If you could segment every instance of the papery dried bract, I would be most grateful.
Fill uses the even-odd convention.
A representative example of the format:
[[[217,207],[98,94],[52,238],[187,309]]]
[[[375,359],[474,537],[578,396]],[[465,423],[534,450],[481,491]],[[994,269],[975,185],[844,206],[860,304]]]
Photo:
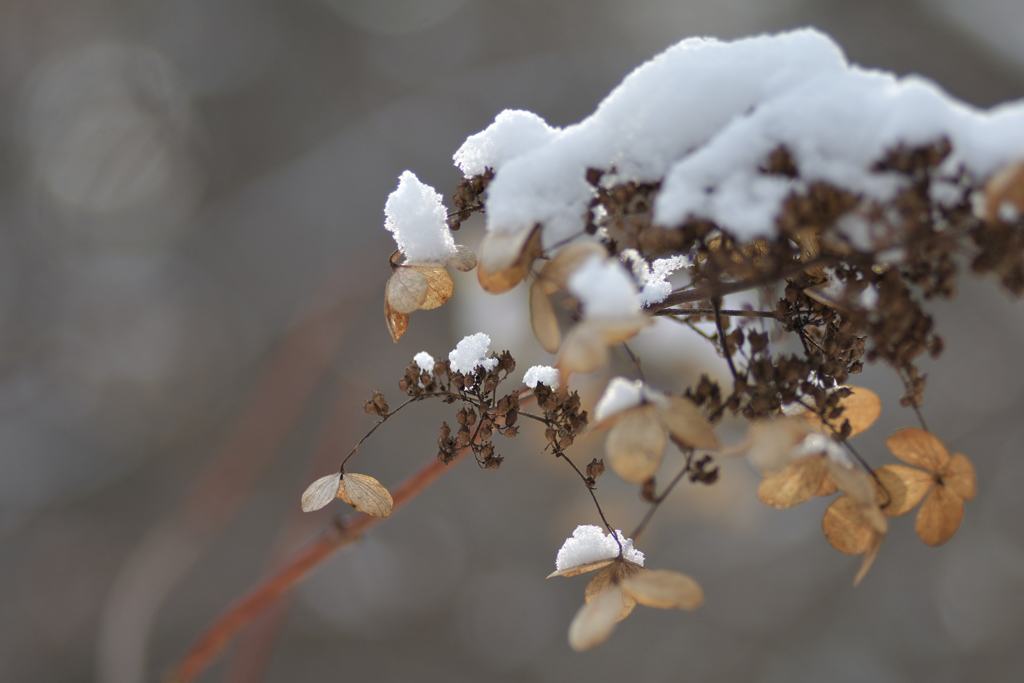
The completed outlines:
[[[456,254],[446,261],[445,265],[452,267],[461,272],[468,272],[477,266],[477,258],[474,252],[470,248],[463,245],[456,245]]]
[[[643,568],[631,562],[615,559],[610,565],[604,568],[593,577],[586,587],[584,597],[586,602],[590,602],[597,598],[600,594],[613,588],[619,584],[624,577],[632,576],[645,571]],[[635,608],[637,601],[627,593],[620,591],[621,599],[621,610],[616,621],[620,621],[626,618]]]
[[[427,279],[428,287],[426,295],[420,306],[420,310],[432,310],[444,304],[451,298],[454,288],[454,283],[451,277],[444,268],[427,267],[414,265],[405,267],[407,269],[420,272]]]
[[[851,430],[849,437],[858,435],[870,427],[880,415],[882,406],[880,398],[874,392],[862,387],[839,387],[836,389],[845,389],[851,392],[848,396],[840,399],[839,403],[844,409],[839,418],[827,421],[827,425],[838,432],[841,428],[844,421],[849,421]],[[821,431],[828,429],[826,422],[817,414],[811,411],[805,410],[801,412],[795,412],[790,414],[804,421],[812,427]]]
[[[738,455],[745,454],[753,466],[762,472],[782,470],[792,464],[794,448],[811,433],[808,426],[801,421],[785,417],[772,420],[762,420],[755,422],[748,427],[746,437],[743,442],[728,449],[724,455]]]
[[[553,305],[547,294],[543,290],[543,286],[540,280],[535,280],[531,285],[529,292],[529,306],[531,327],[535,336],[543,348],[550,353],[556,353],[561,343],[561,334]]]
[[[949,459],[949,452],[939,439],[929,432],[916,428],[908,428],[900,430],[886,439],[886,445],[894,455],[905,462],[919,467],[933,473],[940,471]]]
[[[407,314],[420,309],[427,297],[430,285],[427,276],[419,269],[407,267],[398,267],[393,273],[386,285],[386,301],[395,312]]]
[[[304,512],[311,512],[321,509],[335,499],[341,485],[341,473],[335,473],[320,478],[309,485],[302,495],[301,500],[301,507]]]
[[[862,564],[854,579],[853,586],[859,585],[877,557],[885,532],[877,529],[877,519],[872,518],[871,509],[845,494],[830,505],[822,519],[822,528],[828,542],[835,548],[845,553],[855,555],[864,554]]]
[[[811,499],[821,488],[826,476],[826,458],[819,454],[812,454],[798,459],[783,470],[766,473],[757,490],[759,499],[765,504],[778,509],[787,509]]]
[[[622,610],[623,598],[621,589],[616,585],[597,596],[589,602],[585,602],[575,615],[569,627],[568,638],[570,647],[577,652],[582,652],[598,646],[606,641],[614,630]]]
[[[407,330],[409,321],[409,314],[397,312],[391,306],[385,298],[385,316],[388,329],[395,343],[404,335]]]
[[[605,447],[610,466],[617,475],[630,483],[641,483],[653,476],[661,464],[666,444],[665,431],[654,412],[656,408],[652,403],[624,411],[609,432],[605,443]]]
[[[929,473],[919,469],[903,465],[887,465],[877,469],[875,473],[884,489],[884,494],[888,496],[888,502],[882,510],[885,515],[892,517],[903,515],[915,507],[924,497],[934,482],[934,477]]]
[[[375,517],[386,518],[393,512],[393,500],[387,489],[375,478],[361,474],[347,472],[342,477],[336,494],[338,498],[351,505],[357,510]]]
[[[494,294],[500,294],[511,289],[524,279],[532,263],[542,252],[542,234],[540,226],[536,226],[532,231],[505,232],[487,232],[481,242],[478,269],[478,279],[484,290]]]
[[[684,446],[695,449],[716,450],[721,449],[721,442],[710,423],[693,401],[685,397],[673,396],[663,396],[668,406],[657,411],[657,417],[672,436]]]
[[[622,343],[634,337],[646,326],[650,324],[650,320],[647,316],[638,315],[615,318],[603,318],[585,319],[571,329],[562,345],[556,365],[566,376],[576,372],[591,372],[607,365],[610,359],[609,346]]]
[[[642,570],[624,578],[621,582],[622,591],[640,604],[654,608],[692,610],[698,608],[704,601],[704,591],[695,580],[684,574],[668,570]]]

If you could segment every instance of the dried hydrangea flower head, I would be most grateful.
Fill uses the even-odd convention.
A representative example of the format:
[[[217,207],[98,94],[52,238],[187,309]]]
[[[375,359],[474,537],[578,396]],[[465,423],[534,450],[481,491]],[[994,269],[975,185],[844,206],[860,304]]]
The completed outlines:
[[[722,445],[707,419],[689,398],[666,395],[649,387],[639,380],[630,381],[620,376],[611,380],[595,408],[596,429],[609,429],[604,446],[610,466],[617,475],[630,483],[644,483],[656,473],[662,461],[669,437],[681,448],[691,449],[718,450]]]
[[[595,570],[599,570],[587,585],[584,604],[578,611],[570,624],[568,636],[570,646],[577,651],[589,650],[605,642],[614,630],[616,624],[627,617],[638,603],[655,608],[693,610],[704,602],[704,591],[695,580],[682,573],[665,570],[649,570],[644,568],[644,555],[632,547],[632,541],[616,531],[616,537],[608,536],[599,526],[583,525],[577,528],[560,549],[556,558],[556,571],[547,577],[561,576],[568,577]]]
[[[386,518],[392,513],[394,505],[393,500],[388,490],[375,478],[362,474],[347,472],[343,474],[341,472],[316,479],[304,492],[301,499],[302,510],[307,513],[323,508],[335,498],[341,499],[359,511],[377,517]]]

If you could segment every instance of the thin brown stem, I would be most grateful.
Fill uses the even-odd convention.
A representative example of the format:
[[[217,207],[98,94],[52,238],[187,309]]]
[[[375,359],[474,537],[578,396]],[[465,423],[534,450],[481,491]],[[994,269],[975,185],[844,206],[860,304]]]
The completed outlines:
[[[651,315],[658,316],[691,317],[699,316],[713,315],[715,312],[714,308],[669,308],[656,311]],[[719,314],[725,316],[736,317],[759,318],[766,318],[779,319],[778,313],[771,311],[738,310],[732,309],[720,309]]]
[[[644,517],[629,537],[635,541],[644,531],[658,509],[674,488],[690,470],[693,456],[692,450],[687,453],[685,465],[675,476],[660,495],[655,497]]]

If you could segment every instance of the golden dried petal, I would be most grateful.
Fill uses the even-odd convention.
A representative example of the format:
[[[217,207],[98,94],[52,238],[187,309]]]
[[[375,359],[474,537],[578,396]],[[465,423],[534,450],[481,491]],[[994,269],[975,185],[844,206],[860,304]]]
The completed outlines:
[[[882,534],[876,534],[869,543],[869,545],[865,552],[861,566],[854,578],[853,585],[855,587],[859,585],[873,564],[879,552],[883,538]]]
[[[564,376],[577,372],[591,372],[607,365],[610,359],[610,355],[607,344],[601,336],[592,321],[583,321],[575,326],[570,330],[561,346],[560,353],[555,365],[560,369]]]
[[[953,456],[947,464],[942,476],[943,485],[955,493],[963,500],[972,500],[976,494],[976,475],[973,466],[967,457],[958,453]]]
[[[832,495],[838,491],[838,485],[826,474],[817,490],[816,490],[814,495],[818,497],[826,497]]]
[[[613,586],[582,606],[575,615],[569,627],[568,638],[569,644],[572,649],[579,652],[591,649],[605,642],[614,630],[621,612],[622,598],[622,590],[617,586]]]
[[[931,486],[936,483],[934,475],[919,469],[903,465],[887,465],[876,470],[876,474],[885,490],[880,501],[882,503],[886,502],[885,494],[888,494],[889,504],[882,508],[883,513],[887,516],[893,517],[902,515],[908,512],[921,502]]]
[[[468,272],[477,266],[477,259],[475,253],[468,247],[464,245],[456,245],[456,254],[446,261],[445,265],[452,267],[461,272]]]
[[[531,326],[536,337],[544,349],[550,353],[557,353],[561,340],[561,335],[555,311],[551,301],[545,291],[541,280],[537,279],[531,285],[529,292],[529,305]]]
[[[555,291],[566,289],[566,285],[569,275],[577,269],[580,265],[594,256],[600,256],[607,257],[608,252],[599,242],[587,242],[576,242],[566,247],[547,263],[541,271],[539,277],[543,282],[545,293],[549,294]]]
[[[964,511],[964,505],[960,497],[942,485],[935,485],[926,499],[917,516],[915,523],[915,530],[923,542],[930,546],[938,546],[944,544],[955,534],[961,523]]]
[[[611,566],[604,568],[594,576],[588,584],[585,591],[585,601],[589,603],[605,592],[618,586],[623,575],[627,573],[631,575],[640,570],[639,566],[634,569],[624,570],[625,564],[620,560]],[[633,610],[637,603],[635,599],[619,589],[618,593],[621,597],[621,610],[615,621],[620,621],[626,618]]]
[[[596,561],[561,570],[556,571],[547,576],[546,580],[557,576],[562,577],[570,577],[605,567],[613,562],[616,558],[610,558]]]
[[[824,461],[827,474],[841,491],[864,506],[872,506],[876,504],[876,490],[873,478],[865,472],[857,468],[838,463],[827,456]]]
[[[721,443],[711,424],[690,399],[676,396],[665,396],[669,407],[657,410],[657,415],[665,428],[679,441],[694,449],[720,450]]]
[[[489,232],[485,234],[480,246],[480,257],[477,270],[479,283],[488,292],[498,294],[508,291],[524,279],[534,259],[542,253],[541,239],[542,235],[539,224],[530,231],[521,231],[513,233],[501,233]]]
[[[666,444],[666,437],[663,427],[654,414],[655,406],[648,404],[624,411],[609,432],[605,442],[605,447],[610,465],[617,475],[628,482],[640,484],[655,474],[662,461]]]
[[[837,431],[841,428],[844,421],[849,421],[851,429],[851,437],[861,433],[870,427],[877,419],[881,412],[881,399],[873,392],[863,387],[840,387],[853,391],[850,395],[840,400],[840,404],[845,408],[840,417],[827,423]],[[794,415],[820,431],[825,431],[827,428],[824,421],[815,413],[811,411],[805,411]]]
[[[376,479],[366,475],[354,473],[346,473],[341,477],[340,486],[337,491],[337,497],[353,506],[355,509],[375,517],[386,518],[393,512],[393,500],[387,489]]]
[[[309,512],[321,509],[334,500],[341,483],[341,473],[334,473],[334,474],[322,477],[318,479],[308,486],[302,495],[301,500],[301,507],[304,512]]]
[[[427,298],[430,285],[429,281],[421,269],[403,266],[395,269],[386,285],[386,300],[394,311],[407,314],[420,309]]]
[[[693,610],[700,606],[704,600],[704,591],[694,579],[682,573],[666,570],[647,570],[624,579],[621,583],[623,592],[635,599],[638,603],[655,608]]]
[[[818,453],[800,458],[784,470],[766,474],[758,488],[758,497],[764,504],[780,509],[785,509],[807,501],[812,498],[821,485],[826,473],[825,458]]]
[[[407,330],[409,321],[409,315],[395,311],[390,305],[386,296],[385,301],[385,314],[388,329],[395,343],[404,335]]]
[[[1024,213],[1024,162],[1017,161],[1004,167],[990,178],[985,188],[985,197],[984,216],[985,220],[991,223],[1007,223],[1004,207],[1008,207],[1019,215]]]
[[[931,433],[918,428],[908,427],[895,433],[886,440],[886,445],[896,457],[908,463],[922,468],[933,474],[939,474],[944,468],[950,457],[948,451],[942,442]]]
[[[446,303],[452,297],[454,286],[452,278],[444,268],[439,268],[419,266],[410,266],[406,268],[423,273],[428,283],[427,295],[419,308],[423,310],[432,310]]]
[[[841,552],[853,555],[861,554],[868,551],[877,533],[864,519],[861,505],[848,496],[843,496],[838,498],[827,508],[822,520],[822,529],[829,543],[835,548]]]

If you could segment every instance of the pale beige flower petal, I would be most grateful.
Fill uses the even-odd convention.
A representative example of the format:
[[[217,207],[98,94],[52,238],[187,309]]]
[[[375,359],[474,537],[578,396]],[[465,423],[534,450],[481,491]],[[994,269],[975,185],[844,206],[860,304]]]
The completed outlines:
[[[529,231],[507,232],[487,232],[481,242],[477,272],[480,284],[486,291],[496,294],[505,292],[511,289],[524,279],[534,259],[542,253],[540,225]]]
[[[456,245],[456,254],[448,259],[444,264],[462,272],[468,272],[477,266],[477,259],[475,253],[468,247],[464,245]]]
[[[827,497],[832,495],[838,491],[838,487],[834,481],[826,474],[817,490],[816,490],[814,495],[818,497]]]
[[[923,542],[932,547],[941,545],[948,541],[958,529],[961,523],[964,511],[964,505],[960,497],[942,485],[935,485],[926,499],[917,516],[915,523],[915,530]]]
[[[610,355],[607,344],[602,337],[598,326],[586,320],[575,326],[570,330],[561,346],[560,353],[555,365],[560,369],[564,376],[577,372],[588,373],[607,365],[610,359]]]
[[[387,489],[376,479],[366,475],[354,473],[345,473],[341,478],[340,485],[336,494],[338,498],[352,505],[355,509],[375,517],[386,518],[393,512],[393,500]]]
[[[973,466],[967,457],[958,453],[951,458],[942,475],[943,483],[947,488],[955,493],[963,500],[972,500],[976,494],[976,475]]]
[[[605,318],[596,318],[591,321],[595,324],[606,344],[613,345],[625,342],[636,336],[639,332],[652,323],[651,317],[644,315],[639,314],[635,315]]]
[[[598,569],[606,567],[616,560],[614,558],[599,560],[581,565],[574,566],[566,569],[553,572],[545,578],[548,579],[555,577],[570,577]]]
[[[826,510],[822,520],[822,528],[827,540],[833,547],[841,552],[853,555],[862,554],[869,550],[877,533],[870,525],[865,522],[863,515],[863,506],[848,496],[840,496]]]
[[[950,458],[948,451],[942,442],[931,433],[918,428],[908,427],[895,433],[886,440],[886,445],[896,457],[908,463],[922,468],[934,474],[940,473]]]
[[[865,552],[861,566],[854,578],[853,583],[854,587],[858,586],[862,581],[873,564],[879,552],[884,537],[880,534],[875,534],[871,539]]]
[[[608,252],[599,242],[587,242],[576,242],[566,247],[547,263],[541,271],[538,279],[542,281],[542,286],[547,294],[566,289],[566,285],[569,275],[575,271],[580,265],[595,255],[607,257]]]
[[[813,454],[799,459],[784,470],[767,473],[758,487],[758,497],[764,504],[780,509],[786,509],[810,500],[821,487],[826,474],[825,458],[819,454]]]
[[[304,512],[309,512],[321,509],[334,500],[339,490],[341,482],[341,473],[335,473],[320,478],[310,484],[301,496],[301,507]]]
[[[633,598],[640,604],[661,609],[673,609],[694,610],[704,602],[704,591],[694,579],[682,573],[666,570],[647,570],[623,579],[620,585],[624,593]]]
[[[647,404],[624,411],[617,422],[609,431],[605,444],[605,448],[611,468],[623,479],[632,483],[642,483],[655,474],[661,464],[666,444],[665,432],[660,422],[655,416],[656,406]]]
[[[428,278],[420,269],[402,266],[394,270],[386,285],[386,301],[395,312],[407,314],[420,309],[427,297],[430,286]]]
[[[747,430],[747,435],[743,442],[728,449],[723,455],[737,455],[746,454],[748,459],[755,468],[761,471],[776,471],[784,469],[792,463],[794,450],[800,442],[812,433],[808,426],[799,420],[791,418],[780,418],[772,420],[763,420],[752,423]]]
[[[657,415],[666,429],[680,442],[691,448],[710,450],[718,450],[722,447],[720,441],[709,421],[689,398],[674,396],[664,396],[668,406],[659,410]]]
[[[453,295],[454,284],[450,274],[443,268],[438,268],[419,266],[408,266],[404,269],[417,271],[423,274],[428,283],[427,295],[419,307],[423,310],[432,310],[446,303]]]
[[[840,490],[862,505],[867,506],[873,506],[877,503],[876,488],[871,476],[858,468],[839,463],[825,456],[826,472]]]
[[[561,334],[554,308],[548,295],[544,290],[543,282],[539,279],[532,283],[529,292],[529,305],[531,326],[536,338],[544,349],[550,353],[556,353],[561,343]]]
[[[876,470],[876,474],[885,490],[880,501],[884,504],[886,493],[890,501],[882,510],[885,515],[892,517],[903,515],[908,512],[921,502],[931,486],[935,484],[935,475],[920,469],[904,465],[886,465]]]
[[[622,607],[622,591],[617,585],[599,594],[591,601],[586,603],[578,610],[569,627],[568,638],[569,644],[572,649],[579,652],[586,651],[604,643],[612,633],[619,619]]]
[[[622,561],[616,561],[613,565],[603,569],[594,576],[588,584],[585,591],[585,602],[591,602],[601,594],[618,586],[624,575],[632,575],[639,571],[644,571],[641,567]],[[638,602],[634,598],[622,591],[617,591],[621,596],[621,610],[616,621],[620,621],[626,618],[633,610]]]
[[[385,315],[388,329],[395,343],[404,335],[407,330],[409,321],[409,315],[395,311],[390,305],[386,296],[385,301]]]

